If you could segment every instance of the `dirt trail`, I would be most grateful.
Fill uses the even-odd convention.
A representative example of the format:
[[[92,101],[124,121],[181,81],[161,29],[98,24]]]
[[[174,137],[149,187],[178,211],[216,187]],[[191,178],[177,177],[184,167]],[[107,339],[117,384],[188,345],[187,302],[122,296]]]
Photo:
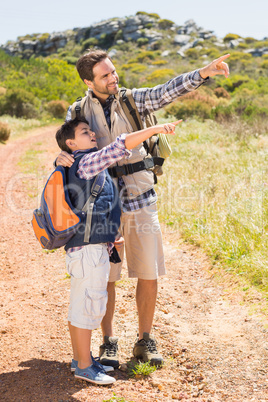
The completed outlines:
[[[212,402],[217,401],[239,402],[252,401],[268,401],[268,350],[267,323],[250,314],[247,308],[239,303],[239,298],[232,294],[226,299],[224,287],[209,274],[209,262],[199,249],[185,244],[180,239],[178,234],[163,232],[168,275],[159,280],[159,291],[153,332],[157,339],[159,350],[163,353],[166,363],[164,367],[145,378],[129,378],[126,371],[126,363],[130,360],[137,331],[137,320],[135,302],[135,281],[127,279],[125,270],[117,288],[117,305],[115,319],[116,334],[120,339],[121,370],[115,370],[116,384],[110,387],[99,387],[75,380],[70,372],[71,348],[66,322],[69,292],[69,281],[65,274],[65,258],[62,249],[50,254],[43,252],[35,239],[30,223],[33,209],[37,206],[37,198],[31,195],[37,181],[43,181],[42,172],[49,171],[57,150],[54,139],[55,127],[40,129],[27,138],[18,140],[7,145],[0,145],[0,239],[0,312],[0,401],[83,401],[102,402],[115,396],[134,402],[179,400]],[[21,176],[17,163],[28,149],[39,150],[41,171]],[[101,332],[96,330],[93,337],[93,353],[98,356],[98,346],[101,341]]]

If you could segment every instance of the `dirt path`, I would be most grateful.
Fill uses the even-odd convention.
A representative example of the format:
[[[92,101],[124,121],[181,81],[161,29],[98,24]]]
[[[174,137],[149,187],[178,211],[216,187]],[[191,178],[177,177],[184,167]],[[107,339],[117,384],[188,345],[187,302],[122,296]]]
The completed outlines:
[[[32,213],[38,201],[33,195],[36,184],[44,181],[42,171],[49,171],[57,150],[54,140],[55,128],[40,129],[28,138],[5,145],[0,145],[0,239],[0,312],[0,401],[83,401],[102,402],[115,396],[119,399],[138,402],[153,401],[226,401],[231,402],[268,401],[268,354],[267,323],[250,314],[247,308],[239,303],[239,298],[232,294],[226,299],[224,287],[213,279],[209,272],[209,263],[199,249],[182,243],[178,234],[168,233],[163,229],[168,275],[159,280],[159,292],[153,332],[166,362],[164,367],[145,378],[129,378],[126,371],[126,364],[130,359],[137,331],[137,320],[135,304],[135,281],[128,280],[125,272],[117,287],[117,304],[115,320],[116,334],[120,339],[121,369],[115,371],[116,383],[110,387],[99,387],[75,380],[70,372],[71,348],[66,322],[69,292],[69,281],[65,274],[65,259],[62,249],[50,254],[43,252],[36,241],[30,224]],[[41,171],[20,175],[17,163],[28,149],[39,150]],[[93,353],[98,356],[98,346],[102,340],[99,329],[93,335]]]

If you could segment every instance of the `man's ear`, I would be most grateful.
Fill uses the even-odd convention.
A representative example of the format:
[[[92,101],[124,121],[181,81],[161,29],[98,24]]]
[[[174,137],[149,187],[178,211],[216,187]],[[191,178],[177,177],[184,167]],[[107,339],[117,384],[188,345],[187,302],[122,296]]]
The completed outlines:
[[[85,79],[84,78],[84,83],[89,87],[87,88],[93,89],[93,85],[92,81]]]

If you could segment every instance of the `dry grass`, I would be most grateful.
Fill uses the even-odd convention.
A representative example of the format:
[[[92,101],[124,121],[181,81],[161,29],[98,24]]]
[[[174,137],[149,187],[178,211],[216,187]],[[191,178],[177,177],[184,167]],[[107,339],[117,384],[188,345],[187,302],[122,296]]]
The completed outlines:
[[[249,284],[255,286],[264,292],[268,292],[268,239],[267,235],[268,223],[268,205],[267,150],[268,136],[258,134],[256,130],[257,125],[250,126],[235,120],[230,126],[223,126],[209,120],[204,123],[199,123],[193,120],[183,123],[177,129],[177,136],[171,139],[173,151],[172,156],[166,161],[164,170],[166,174],[160,179],[157,189],[159,200],[159,210],[161,219],[172,229],[181,231],[185,239],[203,247],[215,262],[220,262],[225,268],[247,280]]]

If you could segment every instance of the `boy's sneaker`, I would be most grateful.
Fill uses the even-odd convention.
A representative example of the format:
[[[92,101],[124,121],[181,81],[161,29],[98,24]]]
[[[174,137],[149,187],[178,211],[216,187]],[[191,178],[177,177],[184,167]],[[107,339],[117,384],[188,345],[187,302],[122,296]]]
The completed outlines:
[[[95,358],[91,355],[93,363],[96,366],[100,369],[102,369],[106,372],[110,372],[115,370],[114,369],[112,366],[107,366],[103,365],[99,362],[99,358]],[[72,358],[71,367],[71,372],[75,372],[75,370],[78,365],[78,361],[73,359]]]
[[[133,354],[137,359],[141,359],[145,362],[149,361],[151,365],[159,366],[163,365],[164,361],[162,356],[158,353],[156,345],[156,342],[154,337],[148,333],[144,332],[143,335],[143,339],[137,341],[134,346],[133,350]]]
[[[85,380],[92,383],[100,385],[105,385],[112,384],[117,381],[116,380],[116,379],[112,377],[107,375],[103,370],[98,368],[95,364],[93,364],[85,369],[81,369],[77,366],[75,370],[74,377],[80,379]]]
[[[118,338],[116,337],[112,337],[104,336],[104,344],[100,346],[99,351],[100,359],[100,363],[107,366],[111,366],[115,368],[119,367],[118,346]]]

